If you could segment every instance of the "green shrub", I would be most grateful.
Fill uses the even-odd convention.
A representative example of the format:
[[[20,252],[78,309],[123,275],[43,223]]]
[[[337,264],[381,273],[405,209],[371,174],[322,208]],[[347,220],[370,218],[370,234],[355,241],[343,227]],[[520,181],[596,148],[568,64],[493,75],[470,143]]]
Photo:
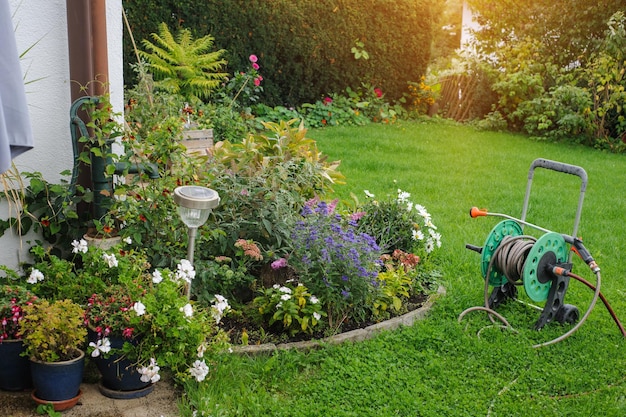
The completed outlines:
[[[398,249],[406,252],[427,255],[441,245],[441,237],[432,221],[432,217],[423,205],[416,204],[409,200],[410,194],[398,189],[396,198],[378,199],[366,190],[365,193],[368,198],[365,203],[358,205],[355,215],[359,218],[357,230],[362,233],[366,233],[373,236],[384,253],[391,253]]]
[[[20,323],[20,333],[22,334],[27,357],[44,362],[56,362],[74,359],[79,356],[78,350],[83,348],[86,341],[87,330],[83,323],[84,310],[81,306],[68,299],[55,301],[43,300],[37,303],[24,306],[24,318]]]
[[[581,142],[588,138],[592,129],[590,113],[591,113],[592,99],[587,89],[569,85],[562,85],[553,89],[545,96],[521,103],[515,113],[517,118],[524,121],[524,130],[531,135],[548,137],[558,141],[564,139]]]
[[[406,307],[405,300],[409,297],[409,293],[411,281],[410,277],[401,269],[396,271],[388,271],[379,273],[378,279],[382,288],[379,296],[373,302],[373,314],[376,316],[382,316],[386,313],[389,314],[389,312],[402,313]]]

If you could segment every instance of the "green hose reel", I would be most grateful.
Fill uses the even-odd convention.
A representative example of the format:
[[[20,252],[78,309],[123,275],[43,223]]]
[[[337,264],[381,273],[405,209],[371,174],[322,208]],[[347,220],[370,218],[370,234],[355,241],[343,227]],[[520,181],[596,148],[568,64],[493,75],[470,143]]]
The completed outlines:
[[[499,223],[493,228],[488,236],[482,249],[481,269],[483,277],[487,279],[487,275],[491,259],[500,244],[506,236],[518,236],[522,235],[522,228],[518,223],[512,220],[504,220]],[[493,286],[499,286],[504,285],[507,281],[506,275],[494,268],[493,267],[489,273],[489,284]]]
[[[562,263],[567,260],[568,252],[563,236],[554,232],[543,234],[534,244],[524,263],[524,273],[523,278],[524,288],[527,294],[533,301],[538,302],[547,300],[550,288],[553,282],[552,277],[546,270],[548,263],[554,265]]]
[[[523,262],[523,270],[522,281],[525,291],[531,300],[538,302],[546,301],[553,281],[551,274],[545,269],[550,265],[560,264],[567,261],[568,253],[568,248],[562,235],[554,232],[547,232],[534,242]],[[489,273],[488,281],[491,286],[497,287],[506,284],[509,280],[501,268],[497,264],[492,262],[492,258],[506,237],[521,237],[523,233],[522,227],[515,221],[507,219],[499,223],[493,228],[488,236],[482,249],[481,267],[483,278],[487,279],[487,274]]]

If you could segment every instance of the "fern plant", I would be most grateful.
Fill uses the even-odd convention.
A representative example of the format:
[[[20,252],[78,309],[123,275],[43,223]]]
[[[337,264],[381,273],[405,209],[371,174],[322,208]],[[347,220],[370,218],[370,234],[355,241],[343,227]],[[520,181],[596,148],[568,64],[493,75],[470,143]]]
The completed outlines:
[[[143,40],[143,44],[146,51],[139,51],[140,57],[144,58],[149,64],[157,86],[175,94],[179,94],[191,103],[209,97],[211,91],[218,87],[228,74],[220,71],[226,64],[225,60],[221,58],[225,50],[212,51],[214,39],[210,34],[194,40],[190,29],[181,29],[175,37],[170,31],[166,24],[162,23],[159,27],[159,33],[152,33],[154,43],[148,40]]]

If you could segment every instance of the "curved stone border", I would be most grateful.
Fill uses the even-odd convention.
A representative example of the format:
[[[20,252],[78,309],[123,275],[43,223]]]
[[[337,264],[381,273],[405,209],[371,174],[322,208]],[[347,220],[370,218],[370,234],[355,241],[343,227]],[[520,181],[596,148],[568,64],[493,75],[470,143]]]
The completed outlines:
[[[417,321],[423,319],[427,314],[436,300],[440,297],[445,295],[446,291],[443,286],[439,286],[435,294],[430,295],[421,307],[408,313],[361,329],[357,329],[325,338],[320,340],[315,340],[277,344],[269,343],[257,345],[239,346],[233,347],[233,353],[243,353],[254,354],[269,353],[277,350],[286,349],[290,349],[309,350],[318,348],[326,344],[338,344],[346,342],[356,342],[370,339],[378,333],[385,330],[394,330],[402,326],[411,326]]]

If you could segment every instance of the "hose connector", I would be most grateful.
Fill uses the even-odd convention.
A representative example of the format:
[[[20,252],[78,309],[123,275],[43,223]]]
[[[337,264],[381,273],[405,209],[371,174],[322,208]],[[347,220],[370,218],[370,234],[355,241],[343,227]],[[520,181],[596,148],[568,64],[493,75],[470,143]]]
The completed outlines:
[[[590,268],[594,273],[600,272],[600,268],[584,245],[580,238],[574,237],[572,244],[572,249]]]

